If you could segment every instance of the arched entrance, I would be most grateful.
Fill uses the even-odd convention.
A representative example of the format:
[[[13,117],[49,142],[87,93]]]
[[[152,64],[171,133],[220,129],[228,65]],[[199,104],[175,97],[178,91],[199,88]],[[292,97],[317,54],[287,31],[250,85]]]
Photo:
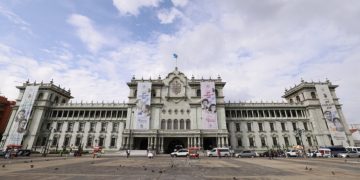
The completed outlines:
[[[165,138],[164,141],[164,149],[165,153],[170,153],[172,152],[176,149],[186,148],[187,140],[186,138]]]

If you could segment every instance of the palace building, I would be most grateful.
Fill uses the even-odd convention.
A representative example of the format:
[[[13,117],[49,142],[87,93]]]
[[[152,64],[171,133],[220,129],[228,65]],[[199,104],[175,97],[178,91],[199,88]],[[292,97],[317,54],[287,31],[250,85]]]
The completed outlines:
[[[226,84],[220,77],[213,79],[202,79],[188,78],[176,68],[164,78],[150,79],[138,79],[132,78],[127,84],[130,90],[127,103],[70,103],[71,92],[55,85],[52,81],[48,83],[24,83],[18,87],[19,93],[7,127],[3,135],[0,146],[4,147],[9,144],[20,144],[26,149],[40,150],[45,147],[52,149],[81,145],[85,149],[89,150],[96,146],[102,146],[106,152],[114,152],[125,149],[154,150],[159,153],[171,153],[176,146],[191,147],[195,146],[207,149],[214,147],[229,147],[233,149],[248,149],[260,151],[279,148],[283,149],[297,145],[302,145],[307,149],[315,149],[321,146],[328,146],[337,145],[348,146],[354,144],[337,96],[334,90],[338,87],[327,80],[323,82],[303,82],[285,91],[283,97],[287,103],[242,102],[236,103],[225,102],[223,90]]]

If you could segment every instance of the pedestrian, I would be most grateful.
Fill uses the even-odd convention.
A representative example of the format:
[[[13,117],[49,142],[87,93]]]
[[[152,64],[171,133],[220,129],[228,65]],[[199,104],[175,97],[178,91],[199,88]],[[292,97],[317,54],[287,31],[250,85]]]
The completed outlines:
[[[217,153],[219,158],[221,158],[221,154],[220,149],[217,149]]]
[[[129,158],[130,154],[130,150],[128,148],[126,151],[127,158]]]

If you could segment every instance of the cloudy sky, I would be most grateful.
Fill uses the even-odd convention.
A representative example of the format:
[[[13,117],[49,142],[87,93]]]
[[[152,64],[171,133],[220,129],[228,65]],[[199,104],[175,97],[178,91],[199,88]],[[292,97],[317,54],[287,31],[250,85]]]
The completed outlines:
[[[171,55],[175,52],[179,55],[177,67],[190,78],[193,74],[196,78],[216,78],[219,74],[226,83],[225,92],[227,101],[281,101],[284,89],[299,83],[302,77],[305,81],[325,81],[327,77],[334,84],[340,85],[337,91],[348,122],[353,123],[360,123],[357,113],[360,103],[360,96],[357,92],[360,88],[360,1],[356,0],[343,1],[339,0],[272,0],[264,1],[242,0],[193,0],[76,0],[0,0],[0,93],[10,99],[15,99],[18,93],[16,86],[27,80],[48,82],[52,79],[62,87],[71,88],[74,101],[127,101],[128,92],[126,84],[135,74],[135,78],[164,77],[174,69],[175,62]]]

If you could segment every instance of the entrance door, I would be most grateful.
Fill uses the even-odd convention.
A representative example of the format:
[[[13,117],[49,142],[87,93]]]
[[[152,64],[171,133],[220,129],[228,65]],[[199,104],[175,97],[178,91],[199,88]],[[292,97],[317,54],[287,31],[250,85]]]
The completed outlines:
[[[216,143],[216,137],[205,137],[203,138],[204,150],[211,150],[211,149],[216,147],[217,146]]]
[[[187,148],[187,146],[185,146],[187,143],[187,138],[164,138],[164,152],[166,153],[170,153],[174,151],[175,150],[177,150],[183,148]]]
[[[134,140],[134,149],[139,150],[147,150],[148,148],[148,138],[146,137],[135,137]]]

